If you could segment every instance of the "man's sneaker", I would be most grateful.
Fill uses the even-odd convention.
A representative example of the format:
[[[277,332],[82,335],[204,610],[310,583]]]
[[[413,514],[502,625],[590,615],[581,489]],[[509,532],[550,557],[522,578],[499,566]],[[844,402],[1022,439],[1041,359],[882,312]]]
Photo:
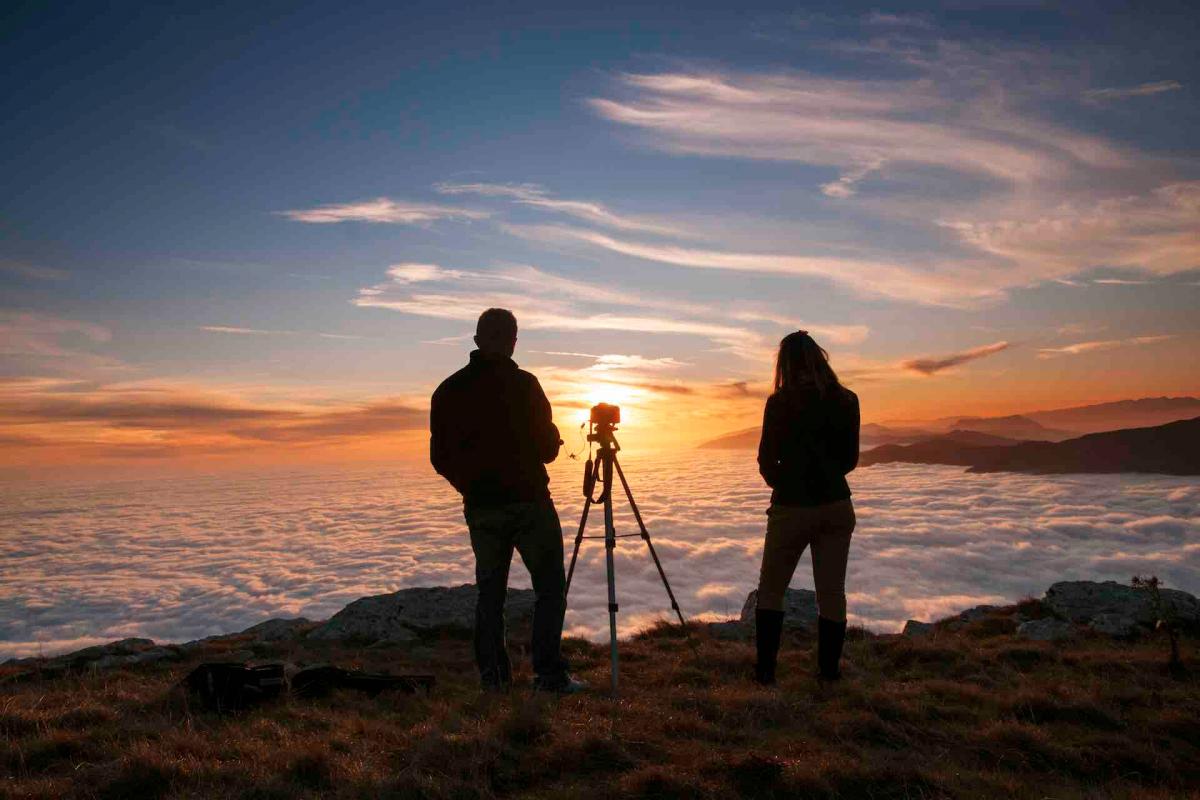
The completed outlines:
[[[534,678],[533,687],[535,692],[545,692],[566,695],[579,693],[587,689],[586,683],[567,674],[553,678]]]

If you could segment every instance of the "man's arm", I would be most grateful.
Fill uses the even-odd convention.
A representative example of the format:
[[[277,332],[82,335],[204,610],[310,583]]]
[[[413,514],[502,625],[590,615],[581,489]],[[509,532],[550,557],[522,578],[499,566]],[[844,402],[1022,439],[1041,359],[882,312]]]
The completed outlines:
[[[552,421],[552,408],[542,388],[536,378],[532,377],[533,408],[533,434],[539,456],[543,463],[551,463],[556,459],[562,442],[560,436],[559,431]]]
[[[447,399],[440,390],[434,393],[431,400],[430,421],[430,461],[436,472],[450,482],[452,486],[461,492],[463,488],[458,477],[460,473],[457,457],[459,451],[450,419],[451,415]]]

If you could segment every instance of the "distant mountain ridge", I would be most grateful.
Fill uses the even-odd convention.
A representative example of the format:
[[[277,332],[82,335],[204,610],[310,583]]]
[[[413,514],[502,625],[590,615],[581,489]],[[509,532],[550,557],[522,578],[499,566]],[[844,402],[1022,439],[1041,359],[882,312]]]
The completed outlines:
[[[1090,433],[1120,428],[1156,426],[1183,419],[1189,419],[1200,415],[1200,398],[1188,396],[1165,397],[1134,399],[1062,409],[1030,412],[1025,415],[1044,426]]]
[[[1184,475],[1200,475],[1200,417],[1151,427],[1134,428],[1090,434],[1060,442],[1030,441],[1013,444],[981,445],[954,439],[953,435],[942,436],[910,445],[885,445],[861,454],[860,466],[898,462],[965,466],[972,472],[990,472],[1005,471],[1050,474],[1055,473],[1108,473],[1133,472]]]
[[[1200,416],[1200,398],[1190,396],[1162,397],[1132,399],[1055,409],[1022,412],[1018,415],[1048,428],[1078,433],[1089,433],[1137,427],[1148,427]],[[943,432],[955,427],[964,418],[960,415],[921,421],[903,420],[885,420],[881,424],[888,427],[912,426]],[[1002,419],[1005,417],[969,417],[967,419]]]
[[[861,425],[860,436],[860,444],[867,447],[892,443],[909,443],[936,435],[932,431],[910,428],[891,428],[873,423]],[[753,427],[732,432],[697,445],[701,449],[757,449],[761,435],[761,427]]]
[[[1023,414],[992,418],[968,417],[960,418],[953,423],[952,430],[969,430],[1019,440],[1050,441],[1060,441],[1077,435],[1069,431],[1052,430]]]
[[[863,448],[889,444],[911,444],[959,430],[971,430],[1017,440],[1063,441],[1083,434],[1159,425],[1200,416],[1200,398],[1190,396],[1164,397],[1134,399],[1058,409],[1035,411],[1000,417],[953,416],[923,421],[896,420],[862,425],[860,438]],[[757,426],[725,434],[699,444],[700,449],[757,449],[761,429]]]

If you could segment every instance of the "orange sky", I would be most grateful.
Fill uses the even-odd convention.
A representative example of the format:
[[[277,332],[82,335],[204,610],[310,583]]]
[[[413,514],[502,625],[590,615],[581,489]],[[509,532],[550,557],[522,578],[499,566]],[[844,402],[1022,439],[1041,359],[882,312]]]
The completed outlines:
[[[4,441],[5,475],[51,476],[68,466],[81,473],[102,474],[115,468],[124,475],[172,469],[221,469],[308,463],[348,463],[424,457],[427,441],[427,399],[424,393],[357,403],[308,395],[297,389],[291,401],[286,387],[258,393],[148,381],[98,387],[62,378],[0,381],[0,437]],[[1179,375],[1173,365],[1185,362],[1190,352],[1183,341],[1155,344],[1159,371],[1147,371],[1144,362],[1126,372],[1106,358],[1104,370],[1089,369],[1077,359],[1031,358],[1014,348],[988,358],[1011,357],[1027,364],[1023,372],[995,361],[970,362],[924,374],[908,365],[854,363],[843,370],[847,383],[859,393],[864,422],[924,419],[958,415],[1000,415],[1147,396],[1200,394],[1200,383],[1194,375]],[[530,366],[541,374],[568,452],[584,449],[580,428],[592,403],[618,403],[624,409],[620,437],[626,449],[651,450],[666,447],[691,447],[712,437],[757,425],[768,386],[767,382],[647,380],[644,374],[613,368],[597,373]]]

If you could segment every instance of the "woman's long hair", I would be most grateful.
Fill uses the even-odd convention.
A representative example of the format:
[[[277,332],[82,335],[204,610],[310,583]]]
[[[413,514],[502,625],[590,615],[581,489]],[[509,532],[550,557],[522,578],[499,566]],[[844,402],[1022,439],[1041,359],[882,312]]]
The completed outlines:
[[[840,391],[842,387],[836,374],[829,364],[829,355],[806,331],[801,330],[789,334],[781,340],[776,361],[774,387],[775,392],[803,389],[810,387],[816,389],[823,398],[831,390]]]

